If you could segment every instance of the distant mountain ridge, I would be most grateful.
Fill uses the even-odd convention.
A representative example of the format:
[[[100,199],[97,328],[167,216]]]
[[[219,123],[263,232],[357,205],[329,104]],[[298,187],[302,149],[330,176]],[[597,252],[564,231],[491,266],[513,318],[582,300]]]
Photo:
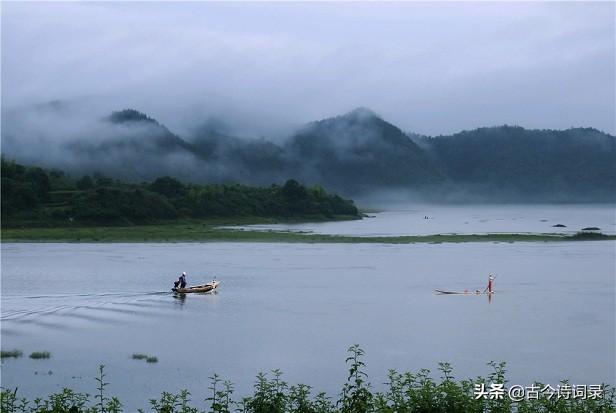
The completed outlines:
[[[444,181],[446,177],[421,148],[397,127],[385,121],[368,109],[359,108],[344,115],[311,123],[291,137],[286,146],[286,152],[293,159],[302,160],[296,173],[308,181],[328,182],[332,186],[354,191],[369,191],[374,188],[395,186],[402,187],[407,186],[420,187]]]
[[[211,182],[267,185],[293,177],[311,185],[320,185],[348,196],[364,195],[380,191],[408,192],[428,200],[568,202],[616,202],[616,137],[591,128],[579,128],[564,130],[530,130],[515,126],[480,128],[447,136],[429,137],[404,132],[367,108],[358,108],[346,114],[309,123],[281,142],[236,137],[217,122],[207,122],[181,138],[145,113],[130,109],[114,112],[103,120],[103,137],[93,141],[84,137],[62,143],[68,159],[83,159],[73,168],[76,173],[100,173],[114,177],[139,181],[168,175],[200,183]],[[71,164],[50,165],[42,158],[40,164],[71,169]],[[4,155],[11,157],[11,144]]]

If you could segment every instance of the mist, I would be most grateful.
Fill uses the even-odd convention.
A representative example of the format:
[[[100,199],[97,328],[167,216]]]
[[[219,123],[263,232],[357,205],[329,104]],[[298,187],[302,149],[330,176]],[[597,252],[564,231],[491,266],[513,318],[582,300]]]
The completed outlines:
[[[353,197],[392,199],[403,193],[404,199],[451,202],[482,200],[604,200],[615,187],[616,172],[608,159],[615,154],[615,3],[356,3],[191,3],[48,3],[4,3],[2,13],[2,155],[23,163],[61,169],[76,175],[97,173],[135,182],[168,175],[190,182],[268,185],[294,178]],[[489,160],[500,158],[509,145],[522,139],[528,146],[516,148],[506,169]],[[137,118],[114,121],[109,117],[125,109],[138,110]],[[471,158],[479,152],[484,157],[464,164],[456,155],[462,150]],[[477,127],[519,124],[527,130],[496,128],[484,130]],[[492,152],[481,149],[497,141]],[[569,172],[576,169],[587,171],[582,175]],[[534,168],[537,162],[550,168]],[[575,152],[580,144],[586,152]]]
[[[275,139],[308,122],[367,106],[404,130],[429,135],[449,134],[482,126],[514,124],[537,129],[589,126],[614,134],[614,4],[610,2],[586,3],[357,3],[227,3],[24,3],[10,2],[2,5],[2,107],[10,109],[53,101],[88,101],[107,112],[129,107],[144,111],[181,135],[205,117],[223,118],[241,136],[262,136]]]

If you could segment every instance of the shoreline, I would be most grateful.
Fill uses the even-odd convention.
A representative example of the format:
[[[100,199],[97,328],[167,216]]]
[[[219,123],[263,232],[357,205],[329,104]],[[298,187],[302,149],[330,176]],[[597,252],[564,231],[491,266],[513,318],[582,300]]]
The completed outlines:
[[[116,226],[105,227],[101,226],[92,227],[6,228],[1,230],[1,243],[58,242],[142,243],[147,242],[248,242],[261,243],[265,242],[276,243],[343,243],[364,244],[368,243],[391,244],[484,242],[553,242],[576,241],[605,241],[616,240],[616,235],[607,235],[595,233],[582,233],[571,235],[548,233],[498,233],[476,234],[443,234],[392,236],[357,236],[333,235],[271,230],[267,231],[225,228],[226,225],[246,225],[255,221],[237,220],[230,222],[226,220],[203,221],[122,227]],[[258,223],[271,222],[274,220],[262,220]]]

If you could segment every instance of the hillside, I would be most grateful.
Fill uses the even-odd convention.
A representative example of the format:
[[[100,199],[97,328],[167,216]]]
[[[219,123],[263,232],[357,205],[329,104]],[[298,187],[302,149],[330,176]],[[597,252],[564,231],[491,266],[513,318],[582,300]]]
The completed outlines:
[[[517,198],[548,197],[553,200],[584,199],[613,200],[616,193],[616,138],[591,128],[578,128],[561,131],[549,130],[528,130],[520,127],[502,126],[465,131],[451,136],[422,139],[422,146],[427,150],[453,183],[510,199]]]
[[[287,156],[295,161],[297,169],[296,174],[309,182],[324,182],[329,187],[354,192],[364,192],[382,188],[423,188],[445,181],[445,176],[437,165],[431,161],[423,150],[398,128],[382,119],[368,109],[360,108],[341,116],[322,120],[308,125],[292,137],[286,146]]]
[[[75,175],[100,174],[132,182],[150,181],[160,176],[171,176],[186,182],[201,184],[207,183],[261,185],[280,184],[292,178],[314,185],[320,185],[348,196],[367,198],[373,193],[388,192],[435,202],[451,201],[512,202],[616,202],[616,138],[592,128],[580,128],[565,130],[530,130],[519,127],[505,126],[475,129],[447,136],[429,137],[404,132],[368,109],[358,108],[346,114],[309,123],[285,138],[276,140],[239,137],[221,123],[206,121],[179,136],[150,116],[132,109],[118,111],[89,123],[76,116],[67,117],[67,106],[56,104],[29,114],[20,123],[19,116],[5,116],[2,139],[4,155],[24,163],[62,169]],[[41,125],[37,130],[28,129],[35,119],[62,119]],[[73,124],[78,125],[69,135],[65,133]],[[30,140],[36,140],[36,145],[23,145]]]

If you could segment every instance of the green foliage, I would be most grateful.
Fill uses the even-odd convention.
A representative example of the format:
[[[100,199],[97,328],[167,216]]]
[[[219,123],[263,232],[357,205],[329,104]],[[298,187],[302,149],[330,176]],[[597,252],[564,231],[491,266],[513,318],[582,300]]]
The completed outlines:
[[[148,363],[157,363],[158,361],[157,357],[148,355],[146,354],[138,353],[136,353],[132,355],[132,359],[137,360],[144,360]]]
[[[29,357],[32,359],[47,359],[51,357],[51,356],[50,352],[44,351],[40,352],[32,352]]]
[[[98,394],[94,397],[96,401],[93,405],[90,401],[90,395],[85,393],[79,393],[67,388],[63,389],[61,392],[49,395],[46,399],[37,398],[30,402],[26,399],[17,397],[17,389],[14,390],[0,389],[0,413],[118,413],[122,412],[122,404],[116,397],[108,398],[105,394],[105,387],[109,384],[104,381],[104,366],[99,366],[99,376],[94,379],[98,382]]]
[[[252,395],[235,401],[232,397],[234,391],[233,384],[215,374],[211,377],[210,394],[205,400],[207,408],[203,410],[191,405],[190,393],[185,389],[176,394],[163,392],[160,397],[149,401],[150,410],[157,413],[229,413],[234,411],[246,413],[478,413],[616,413],[616,390],[604,384],[604,393],[602,398],[545,397],[527,398],[520,401],[512,401],[506,394],[502,397],[477,398],[474,393],[477,386],[493,383],[507,384],[505,363],[489,362],[492,371],[486,378],[478,377],[473,380],[455,380],[449,363],[439,363],[440,380],[435,380],[428,369],[423,369],[416,373],[389,371],[385,391],[372,393],[364,370],[363,351],[357,344],[348,349],[349,375],[335,406],[324,392],[312,397],[311,387],[302,384],[289,386],[282,378],[280,370],[273,370],[270,377],[262,372],[258,374]],[[88,394],[77,393],[69,389],[31,402],[17,396],[17,390],[0,389],[0,413],[118,413],[122,411],[122,405],[117,398],[107,398],[104,366],[99,366],[97,393],[92,403]],[[545,388],[542,383],[532,383],[537,389]],[[564,380],[560,385],[570,385]]]
[[[366,364],[360,359],[364,356],[364,352],[357,343],[348,349],[350,356],[345,360],[349,366],[349,373],[347,381],[343,387],[338,403],[341,413],[366,413],[371,411],[372,401],[372,395],[369,389],[370,385],[366,381],[368,376],[363,370]]]
[[[288,180],[283,186],[253,187],[238,184],[218,185],[206,185],[184,184],[173,177],[159,177],[151,183],[132,184],[119,182],[99,175],[94,179],[87,175],[75,180],[68,177],[59,171],[48,172],[40,168],[30,168],[2,158],[2,226],[8,227],[25,224],[43,226],[128,225],[158,223],[180,218],[251,217],[316,217],[331,218],[335,216],[358,216],[359,212],[352,202],[326,192],[320,187],[308,188],[293,180]]]
[[[22,351],[18,350],[4,350],[0,351],[0,358],[18,358],[22,356],[23,355]]]
[[[185,186],[181,182],[174,178],[170,177],[160,177],[150,184],[150,190],[172,199],[180,197],[185,195],[186,191]]]
[[[165,392],[162,393],[160,399],[150,399],[150,406],[154,412],[159,413],[199,413],[199,409],[189,406],[190,398],[189,399],[190,393],[186,390],[182,390],[179,394],[175,395],[171,393]]]
[[[210,413],[230,413],[233,409],[233,402],[231,398],[234,388],[233,384],[229,381],[222,381],[217,374],[210,377],[211,381],[211,385],[208,390],[211,390],[211,396],[205,399],[205,401],[210,403]]]
[[[607,235],[600,232],[588,231],[578,231],[577,233],[573,235],[568,238],[570,240],[606,240],[611,238]]]
[[[89,175],[85,175],[79,179],[75,182],[77,189],[84,190],[92,189],[94,186],[94,182],[90,176]]]
[[[49,184],[49,180],[42,169],[38,168],[28,168],[13,161],[7,161],[2,156],[1,163],[1,198],[2,216],[4,220],[5,214],[10,214],[25,209],[32,209],[37,207],[40,203],[48,198]]]
[[[118,399],[114,397],[108,398],[105,394],[105,390],[109,383],[105,381],[104,365],[99,365],[99,375],[95,379],[97,383],[97,393],[94,397],[97,402],[92,408],[94,413],[118,413],[122,411],[122,404]]]

